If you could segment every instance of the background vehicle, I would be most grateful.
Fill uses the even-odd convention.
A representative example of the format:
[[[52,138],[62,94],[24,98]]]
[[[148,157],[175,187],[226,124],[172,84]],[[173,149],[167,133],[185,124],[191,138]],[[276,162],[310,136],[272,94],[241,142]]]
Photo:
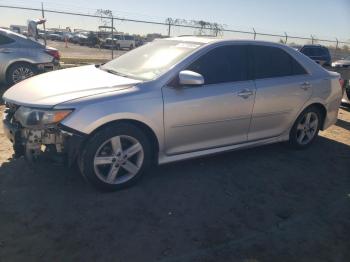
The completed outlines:
[[[86,40],[86,45],[90,47],[100,47],[101,43],[101,41],[99,37],[98,37],[96,33],[92,32],[91,31],[88,35],[87,39]]]
[[[88,33],[86,32],[81,32],[77,33],[74,33],[72,37],[68,40],[71,42],[75,44],[84,45],[86,45],[88,36],[87,37]]]
[[[55,32],[47,34],[47,39],[54,41],[64,41],[64,36],[62,32]]]
[[[34,159],[44,153],[42,149],[44,144],[50,154],[65,155],[72,164],[76,160],[83,175],[97,187],[107,190],[114,190],[133,184],[153,162],[161,164],[237,149],[286,141],[294,148],[302,149],[311,145],[320,131],[326,129],[336,122],[342,95],[339,74],[327,71],[297,51],[284,45],[255,41],[219,40],[213,38],[179,37],[155,41],[129,52],[99,67],[88,66],[62,70],[39,76],[18,84],[7,91],[3,97],[7,106],[7,114],[4,122],[5,132],[13,143],[16,155],[24,155],[29,159]]]
[[[134,37],[129,35],[114,35],[113,37],[113,41],[111,37],[104,39],[106,40],[102,43],[102,47],[112,49],[127,49],[131,50],[132,49],[136,46]]]
[[[350,56],[346,56],[348,57],[343,58],[332,63],[332,67],[341,68],[350,68]]]
[[[344,83],[344,87],[343,85],[344,91],[343,96],[342,103],[344,103],[348,105],[350,105],[350,87],[349,80],[345,80]]]
[[[138,39],[135,39],[135,47],[138,47],[143,45],[144,44],[144,40],[140,38],[136,38]]]
[[[59,53],[56,49],[44,46],[38,42],[36,42],[24,36],[4,29],[0,29],[0,82],[6,81],[8,85],[12,85],[41,72],[52,70],[55,66],[59,65],[59,61],[60,57]]]
[[[313,60],[317,62],[319,64],[323,66],[331,66],[332,60],[331,61],[331,56],[329,51],[328,48],[320,45],[304,45],[300,50],[300,52],[309,57]]]

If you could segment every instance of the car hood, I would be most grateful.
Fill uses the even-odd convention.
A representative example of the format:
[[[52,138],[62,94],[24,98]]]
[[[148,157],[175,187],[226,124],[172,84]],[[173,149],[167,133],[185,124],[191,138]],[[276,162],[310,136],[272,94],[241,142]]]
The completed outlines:
[[[140,82],[141,81],[119,76],[106,72],[92,65],[60,70],[36,76],[23,81],[15,85],[5,92],[3,96],[3,99],[8,102],[20,105],[36,107],[52,107],[60,103],[80,98],[104,93],[109,92],[113,92],[131,87]]]

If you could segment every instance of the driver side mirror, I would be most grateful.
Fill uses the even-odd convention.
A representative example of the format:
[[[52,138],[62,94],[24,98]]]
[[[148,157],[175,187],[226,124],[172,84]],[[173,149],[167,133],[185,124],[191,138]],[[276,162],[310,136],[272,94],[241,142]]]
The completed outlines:
[[[186,70],[179,72],[179,84],[182,86],[186,85],[195,86],[203,85],[204,83],[204,77],[200,74],[192,71]]]

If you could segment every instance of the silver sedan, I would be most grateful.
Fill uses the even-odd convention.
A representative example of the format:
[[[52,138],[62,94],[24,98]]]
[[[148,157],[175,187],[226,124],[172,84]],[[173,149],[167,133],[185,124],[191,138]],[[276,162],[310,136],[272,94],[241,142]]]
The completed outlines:
[[[59,63],[60,56],[58,51],[53,48],[47,47],[25,36],[0,28],[0,82],[5,82],[10,86],[44,71],[48,71],[54,69]]]
[[[42,155],[65,157],[70,164],[77,161],[83,175],[96,187],[106,190],[114,190],[131,185],[154,163],[161,164],[227,151],[286,141],[292,148],[303,149],[311,145],[317,137],[319,130],[325,130],[336,122],[342,95],[339,79],[339,74],[327,71],[304,55],[284,45],[258,41],[220,40],[213,38],[189,37],[180,37],[154,41],[127,53],[102,66],[87,66],[57,71],[28,79],[12,87],[3,96],[7,106],[4,122],[5,131],[12,142],[17,156],[23,156],[32,161],[40,159]]]

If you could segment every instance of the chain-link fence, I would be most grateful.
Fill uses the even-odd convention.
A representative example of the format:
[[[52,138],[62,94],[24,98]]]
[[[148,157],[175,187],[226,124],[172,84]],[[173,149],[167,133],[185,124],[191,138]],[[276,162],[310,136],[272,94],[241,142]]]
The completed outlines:
[[[114,50],[122,47],[115,44],[107,46],[103,44],[109,39],[118,39],[118,37],[128,35],[134,39],[135,47],[156,38],[185,35],[209,35],[224,38],[249,39],[264,40],[274,42],[280,42],[291,46],[297,48],[307,44],[319,44],[328,47],[334,60],[350,55],[350,42],[333,39],[320,39],[312,35],[309,37],[290,35],[288,33],[278,34],[274,34],[259,32],[253,28],[246,31],[230,29],[225,27],[213,27],[213,24],[192,24],[177,20],[169,19],[163,22],[151,21],[123,18],[113,16],[112,13],[98,12],[92,14],[63,11],[50,9],[46,9],[42,6],[39,8],[0,5],[2,12],[2,17],[6,16],[5,10],[8,10],[12,17],[5,19],[11,21],[9,28],[16,31],[16,25],[26,25],[28,19],[32,18],[43,17],[47,19],[45,32],[41,31],[40,35],[43,41],[47,39],[49,45],[58,48],[61,52],[63,58],[74,60],[108,60],[123,53],[125,51]],[[94,40],[86,40],[91,34],[95,36]],[[0,22],[3,23],[2,19],[0,16]],[[12,20],[13,16],[17,18]]]

